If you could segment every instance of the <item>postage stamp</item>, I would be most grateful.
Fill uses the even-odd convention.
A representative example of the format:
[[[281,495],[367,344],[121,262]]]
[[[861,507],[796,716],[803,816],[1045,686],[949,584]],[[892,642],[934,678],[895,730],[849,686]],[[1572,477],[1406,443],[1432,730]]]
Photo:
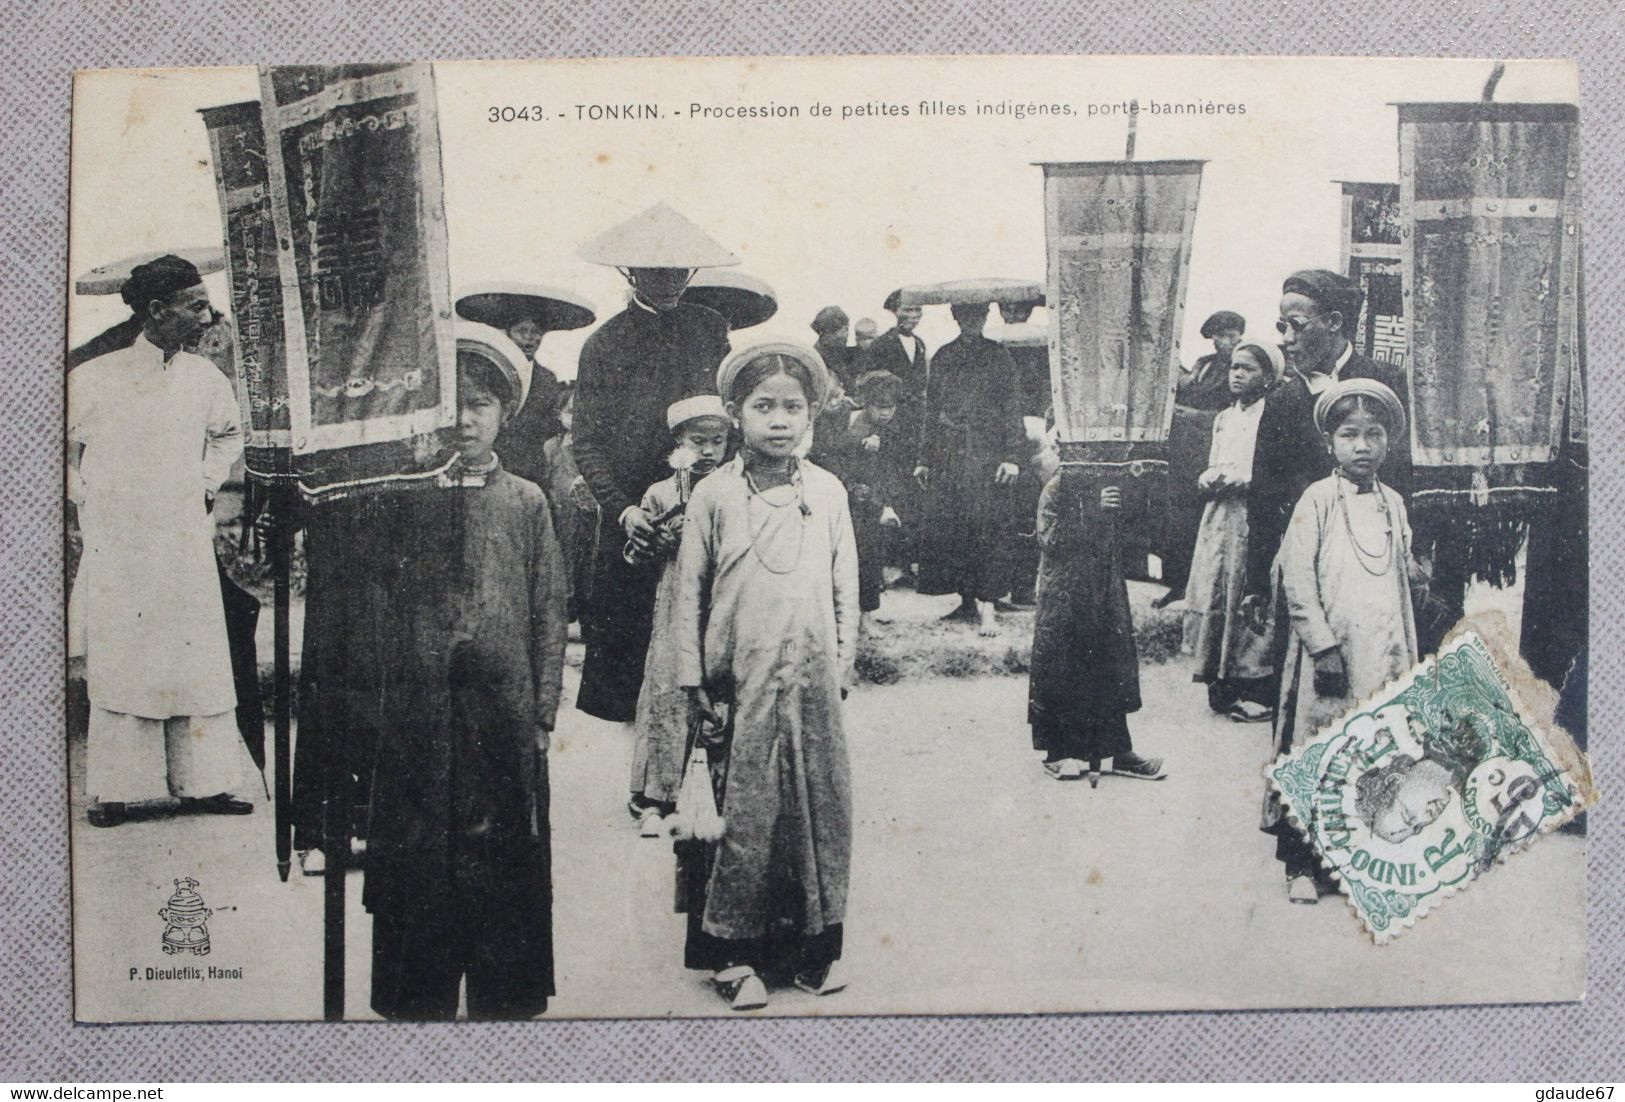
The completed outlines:
[[[1509,675],[1517,662],[1492,642],[1493,633],[1469,623],[1439,650],[1372,699],[1267,768],[1266,774],[1377,944],[1391,941],[1441,902],[1541,836],[1565,824],[1596,801],[1596,793],[1585,757],[1561,728],[1546,722],[1523,700]]]

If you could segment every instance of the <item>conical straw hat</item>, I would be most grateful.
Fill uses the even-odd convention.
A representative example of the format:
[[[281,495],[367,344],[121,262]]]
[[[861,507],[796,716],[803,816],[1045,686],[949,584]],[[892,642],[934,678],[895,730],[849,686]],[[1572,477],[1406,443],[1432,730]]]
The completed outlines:
[[[700,304],[716,311],[726,319],[731,330],[745,329],[764,323],[777,313],[778,303],[773,289],[763,280],[739,271],[701,273],[690,284],[683,294],[683,300]]]
[[[506,282],[480,284],[464,288],[456,302],[456,311],[459,317],[505,330],[526,318],[534,318],[548,332],[581,328],[594,323],[596,311],[588,299],[563,289],[537,284]]]
[[[622,268],[669,268],[686,269],[735,265],[739,259],[681,215],[663,203],[658,203],[653,207],[609,230],[582,246],[578,253],[581,258],[590,262]]]

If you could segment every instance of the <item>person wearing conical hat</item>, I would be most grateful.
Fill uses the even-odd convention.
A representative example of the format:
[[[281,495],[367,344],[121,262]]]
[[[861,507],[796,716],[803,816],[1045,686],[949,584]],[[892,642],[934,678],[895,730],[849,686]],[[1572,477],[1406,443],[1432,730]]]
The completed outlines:
[[[69,495],[78,507],[85,545],[72,602],[82,611],[89,705],[87,777],[91,825],[106,827],[125,821],[132,803],[176,796],[203,813],[250,814],[254,805],[235,796],[247,763],[234,713],[238,702],[213,542],[212,499],[243,452],[243,434],[233,388],[210,361],[184,350],[214,319],[198,269],[182,257],[163,256],[132,270],[124,294],[141,323],[141,333],[129,346],[83,363],[68,374]]]
[[[459,316],[503,331],[531,363],[531,379],[524,404],[506,424],[496,446],[508,471],[543,485],[549,476],[543,452],[545,443],[565,432],[559,415],[564,396],[557,375],[540,360],[539,351],[546,333],[590,326],[597,316],[587,303],[566,292],[547,287],[518,284],[504,284],[472,289],[457,299],[456,309]]]
[[[371,804],[363,902],[372,916],[371,1007],[389,1019],[451,1020],[465,982],[468,1013],[474,1019],[524,1019],[545,1011],[554,986],[547,752],[561,694],[566,631],[565,567],[542,489],[506,470],[493,448],[501,427],[524,402],[530,360],[500,331],[466,322],[457,327],[458,461],[441,485],[394,497],[400,542],[377,563],[390,614],[376,644],[384,651],[380,708],[387,737],[378,738],[370,778]]]
[[[1028,450],[1016,369],[1007,351],[983,334],[990,305],[986,302],[951,306],[962,335],[938,350],[930,363],[928,392],[916,480],[925,487],[926,500],[921,530],[919,593],[959,595],[962,604],[951,616],[976,621],[982,635],[996,632],[993,603],[1011,590],[1009,546],[1013,525],[1014,486]]]
[[[651,548],[657,535],[640,504],[645,489],[669,475],[666,462],[670,447],[665,413],[674,401],[716,391],[714,373],[729,349],[728,324],[717,312],[682,300],[683,293],[698,268],[734,265],[738,259],[678,213],[660,203],[586,244],[579,254],[588,261],[617,267],[632,287],[632,302],[589,337],[580,355],[573,430],[575,462],[602,511],[592,591],[582,613],[586,652],[577,706],[590,715],[624,724],[634,720],[650,635],[657,574],[628,563],[621,552],[628,541],[641,548]]]

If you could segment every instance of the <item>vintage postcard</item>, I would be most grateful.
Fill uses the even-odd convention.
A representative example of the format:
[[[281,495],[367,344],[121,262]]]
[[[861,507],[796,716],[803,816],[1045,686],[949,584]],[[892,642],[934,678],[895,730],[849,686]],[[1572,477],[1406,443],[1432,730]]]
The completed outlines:
[[[961,1014],[1567,1001],[1585,994],[1588,470],[1578,75],[1569,62],[1326,58],[831,57],[339,64],[79,72],[74,89],[66,357],[67,667],[76,1017],[83,1021]]]

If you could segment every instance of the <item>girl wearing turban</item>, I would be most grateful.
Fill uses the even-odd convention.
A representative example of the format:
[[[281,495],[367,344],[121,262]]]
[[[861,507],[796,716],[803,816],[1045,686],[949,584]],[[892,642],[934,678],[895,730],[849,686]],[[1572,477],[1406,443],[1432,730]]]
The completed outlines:
[[[1403,498],[1377,477],[1389,452],[1389,441],[1405,433],[1405,414],[1397,396],[1380,381],[1348,378],[1321,391],[1314,408],[1314,422],[1337,467],[1332,474],[1310,485],[1295,508],[1277,561],[1278,576],[1291,626],[1276,729],[1278,755],[1311,738],[1416,663],[1419,655],[1410,587],[1417,572],[1411,560],[1411,533]],[[1312,904],[1328,885],[1308,845],[1282,817],[1276,800],[1266,800],[1264,830],[1277,836],[1277,855],[1286,867],[1289,899]]]

